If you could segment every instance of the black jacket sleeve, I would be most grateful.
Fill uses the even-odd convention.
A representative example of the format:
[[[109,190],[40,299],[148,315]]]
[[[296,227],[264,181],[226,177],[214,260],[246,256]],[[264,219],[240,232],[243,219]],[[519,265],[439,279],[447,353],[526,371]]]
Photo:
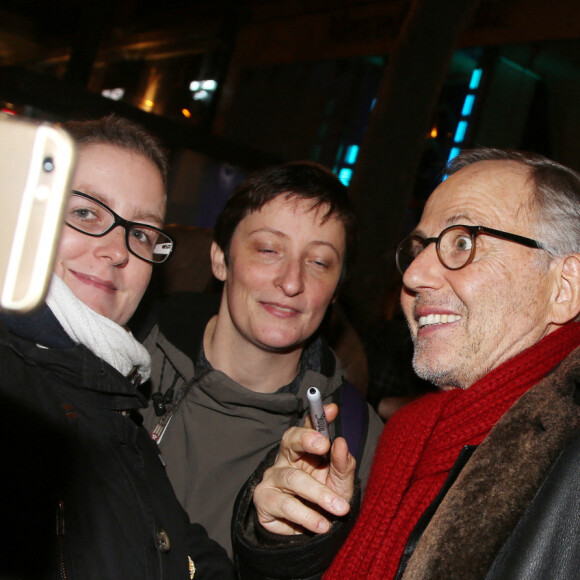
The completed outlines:
[[[580,477],[580,436],[576,436],[554,463],[538,492],[499,554],[486,576],[487,580],[498,580],[508,578],[512,580],[527,580],[531,578],[549,578],[553,580],[565,580],[578,577],[580,566]]]
[[[351,501],[351,509],[348,515],[336,520],[327,534],[308,534],[288,536],[269,533],[259,524],[253,504],[253,491],[261,480],[266,469],[274,462],[278,449],[274,448],[246,483],[238,496],[234,509],[234,515],[232,523],[232,536],[235,562],[239,577],[243,580],[281,580],[290,579],[313,580],[321,577],[344,542],[356,519],[360,503],[360,486],[357,481],[355,493]]]

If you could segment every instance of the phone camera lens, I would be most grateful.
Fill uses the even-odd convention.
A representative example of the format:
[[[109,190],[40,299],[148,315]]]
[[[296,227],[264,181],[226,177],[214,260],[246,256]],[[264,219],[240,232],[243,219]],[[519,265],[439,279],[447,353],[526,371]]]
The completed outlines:
[[[48,172],[52,172],[54,169],[54,162],[52,158],[53,157],[46,157],[43,161],[43,170],[48,173]]]

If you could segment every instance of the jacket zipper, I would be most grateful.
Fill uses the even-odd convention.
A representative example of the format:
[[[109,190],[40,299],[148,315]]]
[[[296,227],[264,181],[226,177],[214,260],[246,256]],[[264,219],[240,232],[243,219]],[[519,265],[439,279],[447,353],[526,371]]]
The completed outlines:
[[[67,580],[68,576],[67,575],[64,558],[64,538],[65,532],[64,509],[64,501],[59,499],[57,510],[56,532],[57,538],[57,542],[58,558],[57,562],[59,577],[63,580]]]

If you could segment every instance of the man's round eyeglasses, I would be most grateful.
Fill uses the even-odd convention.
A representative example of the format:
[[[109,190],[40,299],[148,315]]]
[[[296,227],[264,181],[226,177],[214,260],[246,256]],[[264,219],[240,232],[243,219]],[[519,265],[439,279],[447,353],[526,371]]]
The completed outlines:
[[[453,225],[443,230],[438,237],[425,238],[415,235],[408,236],[400,242],[396,254],[396,264],[399,271],[402,275],[417,256],[431,243],[435,243],[437,255],[440,261],[447,269],[456,270],[463,268],[472,262],[476,253],[476,239],[481,234],[485,234],[533,248],[538,249],[545,249],[540,243],[532,239],[515,234],[505,232],[482,226],[462,225]]]
[[[65,222],[68,226],[84,234],[95,237],[102,237],[119,225],[125,229],[125,240],[128,250],[137,257],[149,263],[158,264],[166,261],[170,256],[175,246],[175,241],[170,235],[153,226],[126,220],[117,214],[105,204],[89,195],[78,191],[73,190],[66,207]]]

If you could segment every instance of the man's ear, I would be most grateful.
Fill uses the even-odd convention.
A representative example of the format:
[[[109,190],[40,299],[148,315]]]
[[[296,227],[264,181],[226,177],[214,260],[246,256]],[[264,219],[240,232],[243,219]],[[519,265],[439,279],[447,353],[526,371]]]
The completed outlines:
[[[214,241],[211,246],[210,252],[212,267],[212,271],[215,277],[222,282],[226,280],[227,276],[227,266],[225,262],[225,257],[224,253],[217,243]]]
[[[567,256],[561,260],[557,267],[556,288],[556,295],[552,305],[553,322],[557,324],[564,324],[576,318],[580,312],[580,253],[576,253]]]

